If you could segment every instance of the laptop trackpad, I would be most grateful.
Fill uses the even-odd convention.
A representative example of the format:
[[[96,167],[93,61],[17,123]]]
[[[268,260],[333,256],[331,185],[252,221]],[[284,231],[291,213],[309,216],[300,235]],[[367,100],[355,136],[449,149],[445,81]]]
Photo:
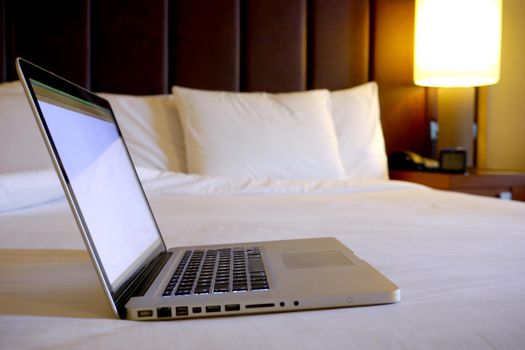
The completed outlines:
[[[316,268],[340,266],[353,265],[350,259],[349,259],[339,251],[317,251],[313,252],[290,253],[282,255],[282,259],[287,269],[295,269]]]

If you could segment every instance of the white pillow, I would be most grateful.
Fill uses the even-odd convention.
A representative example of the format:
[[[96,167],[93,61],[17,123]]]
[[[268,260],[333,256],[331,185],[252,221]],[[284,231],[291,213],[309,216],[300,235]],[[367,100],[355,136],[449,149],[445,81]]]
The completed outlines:
[[[331,92],[332,106],[332,113],[338,138],[339,150],[346,174],[348,178],[377,179],[388,179],[387,159],[384,139],[381,126],[378,92],[378,88],[376,82],[371,82],[352,88]]]
[[[35,170],[52,167],[51,161],[40,133],[35,119],[21,85],[19,81],[0,84],[0,173],[22,172],[23,171]]]
[[[178,172],[186,172],[185,149],[184,145],[183,134],[173,96],[169,95],[137,96],[101,93],[99,95],[109,100],[114,112],[135,165],[153,169]]]
[[[264,178],[313,179],[343,179],[345,174],[339,155],[334,127],[329,108],[329,91],[323,90],[295,93],[272,94],[264,93],[243,93],[207,91],[177,87],[173,87],[185,137],[189,173],[236,177]]]

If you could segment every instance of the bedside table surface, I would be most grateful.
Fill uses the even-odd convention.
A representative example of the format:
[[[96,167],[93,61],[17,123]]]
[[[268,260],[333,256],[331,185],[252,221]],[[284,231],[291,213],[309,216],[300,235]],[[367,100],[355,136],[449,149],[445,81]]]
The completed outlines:
[[[465,174],[456,174],[437,172],[416,171],[404,170],[394,170],[390,171],[390,178],[394,180],[401,180],[419,183],[436,189],[456,191],[489,196],[498,196],[504,192],[511,192],[513,199],[525,200],[525,172],[507,171],[501,171],[478,169],[471,169]]]

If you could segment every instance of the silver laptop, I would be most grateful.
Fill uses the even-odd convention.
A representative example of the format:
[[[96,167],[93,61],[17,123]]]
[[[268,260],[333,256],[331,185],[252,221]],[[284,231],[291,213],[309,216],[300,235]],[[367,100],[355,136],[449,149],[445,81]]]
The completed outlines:
[[[108,101],[29,62],[19,58],[16,62],[17,70],[71,208],[102,285],[115,315],[134,320],[158,320],[261,313],[393,303],[400,300],[400,288],[334,238],[305,239],[172,248],[166,248]]]

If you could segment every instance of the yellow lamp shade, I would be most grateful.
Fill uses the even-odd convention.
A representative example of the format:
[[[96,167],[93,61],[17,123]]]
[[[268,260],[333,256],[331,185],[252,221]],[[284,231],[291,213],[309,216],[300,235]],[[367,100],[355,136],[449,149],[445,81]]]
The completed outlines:
[[[435,87],[469,87],[496,84],[499,80],[500,69],[501,23],[502,0],[416,0],[414,67],[414,81],[416,85]]]

